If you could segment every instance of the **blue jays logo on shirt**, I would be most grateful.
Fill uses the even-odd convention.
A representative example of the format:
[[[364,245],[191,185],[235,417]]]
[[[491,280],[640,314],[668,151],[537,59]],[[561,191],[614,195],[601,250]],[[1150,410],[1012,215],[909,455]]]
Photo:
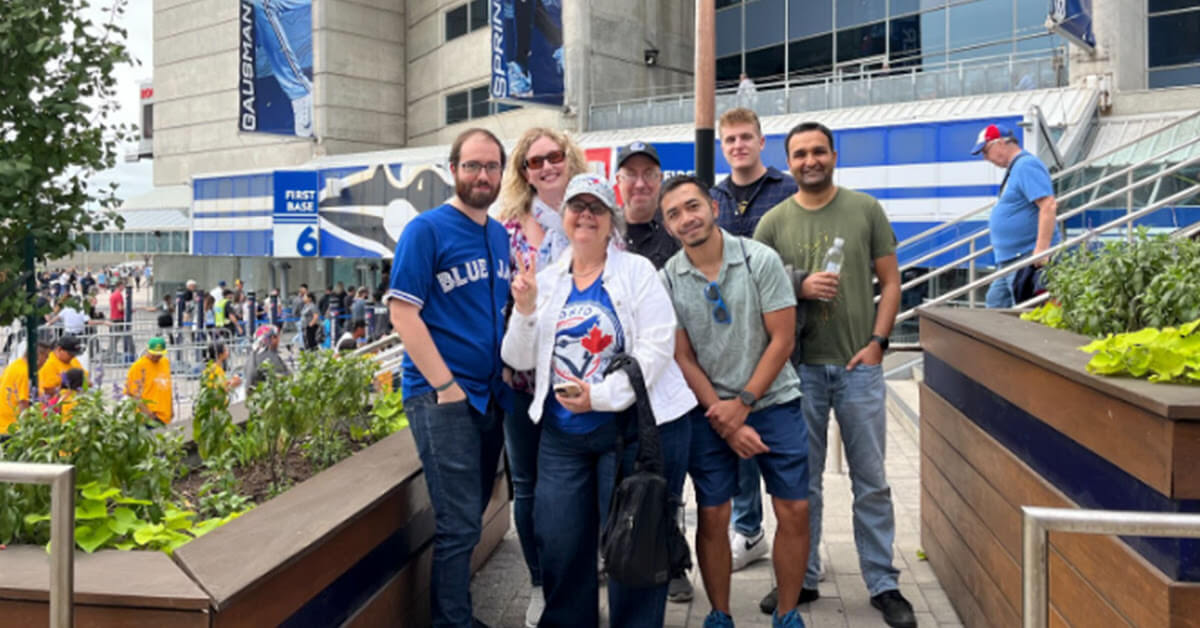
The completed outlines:
[[[484,280],[488,278],[487,258],[479,258],[444,271],[438,272],[436,276],[439,284],[445,294],[457,288],[476,281]],[[506,263],[497,263],[497,277],[504,280],[508,280],[511,274],[511,270]]]
[[[612,311],[593,301],[580,301],[566,305],[561,312],[556,327],[552,383],[557,384],[572,378],[594,383],[602,380],[604,368],[615,353],[620,349],[622,334],[621,326]]]

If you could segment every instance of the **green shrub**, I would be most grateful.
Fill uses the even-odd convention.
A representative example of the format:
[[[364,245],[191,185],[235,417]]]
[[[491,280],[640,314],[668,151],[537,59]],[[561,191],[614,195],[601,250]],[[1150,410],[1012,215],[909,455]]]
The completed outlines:
[[[1046,283],[1052,298],[1060,304],[1062,327],[1087,336],[1096,337],[1133,331],[1148,327],[1178,326],[1200,317],[1200,241],[1176,240],[1163,236],[1149,237],[1145,229],[1140,229],[1132,241],[1112,241],[1097,249],[1083,247],[1053,260],[1046,268]]]

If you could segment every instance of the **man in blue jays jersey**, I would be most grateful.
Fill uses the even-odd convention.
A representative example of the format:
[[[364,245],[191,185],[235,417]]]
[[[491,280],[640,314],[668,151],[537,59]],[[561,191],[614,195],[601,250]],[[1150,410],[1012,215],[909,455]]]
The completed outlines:
[[[500,348],[504,330],[503,310],[509,291],[509,254],[507,234],[501,224],[486,214],[498,194],[506,154],[496,137],[484,129],[471,129],[461,134],[453,144],[449,160],[455,183],[455,196],[441,206],[419,214],[404,229],[397,243],[387,297],[392,325],[405,343],[402,387],[406,410],[419,452],[435,516],[431,594],[433,626],[472,626],[472,609],[469,590],[471,553],[481,537],[482,513],[489,500],[503,440],[500,395],[502,390]]]

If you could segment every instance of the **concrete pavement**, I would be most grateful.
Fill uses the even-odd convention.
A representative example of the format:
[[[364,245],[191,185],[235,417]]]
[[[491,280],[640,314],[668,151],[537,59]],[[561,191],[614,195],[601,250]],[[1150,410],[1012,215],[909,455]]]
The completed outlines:
[[[962,625],[929,565],[920,559],[920,459],[917,426],[889,403],[887,473],[892,489],[896,517],[895,564],[900,570],[900,589],[913,605],[920,626],[946,628]],[[802,608],[805,624],[813,628],[886,628],[878,611],[871,607],[857,559],[851,520],[850,476],[833,471],[831,454],[824,478],[825,494],[824,535],[820,548],[827,571],[826,580],[820,584],[821,599]],[[528,572],[524,566],[514,526],[484,568],[474,578],[471,589],[477,617],[489,625],[504,628],[522,628],[529,593]],[[733,575],[732,615],[738,626],[770,626],[770,617],[759,612],[758,602],[773,584],[773,572],[768,560],[762,560]],[[667,603],[666,627],[699,628],[710,609],[697,569],[689,573],[696,590],[695,600],[686,604]],[[910,380],[890,381],[891,393],[915,407],[916,384]],[[683,492],[691,505],[687,511],[688,539],[693,543],[696,519],[694,496],[689,480]],[[765,523],[769,539],[774,533],[775,521],[768,502]],[[606,594],[601,590],[602,621],[606,624]]]

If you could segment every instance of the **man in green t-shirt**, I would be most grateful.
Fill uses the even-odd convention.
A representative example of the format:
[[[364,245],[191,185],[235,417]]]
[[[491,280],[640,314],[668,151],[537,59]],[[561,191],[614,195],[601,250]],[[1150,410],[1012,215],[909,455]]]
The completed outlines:
[[[834,411],[844,438],[854,497],[853,513],[855,538],[862,572],[874,606],[882,611],[886,623],[893,627],[917,626],[911,606],[898,591],[898,570],[893,567],[894,511],[884,469],[886,430],[885,390],[881,362],[899,305],[901,291],[894,233],[880,204],[873,197],[832,184],[836,160],[832,132],[822,124],[809,122],[794,127],[785,138],[788,166],[800,190],[768,212],[757,226],[754,238],[776,249],[784,262],[800,272],[810,271],[798,288],[805,307],[799,365],[809,437],[809,477],[811,550],[800,604],[817,599],[822,505],[822,483],[830,408]],[[823,267],[825,256],[837,238],[842,241],[843,263]],[[873,303],[872,273],[878,278],[882,297],[877,309]]]

